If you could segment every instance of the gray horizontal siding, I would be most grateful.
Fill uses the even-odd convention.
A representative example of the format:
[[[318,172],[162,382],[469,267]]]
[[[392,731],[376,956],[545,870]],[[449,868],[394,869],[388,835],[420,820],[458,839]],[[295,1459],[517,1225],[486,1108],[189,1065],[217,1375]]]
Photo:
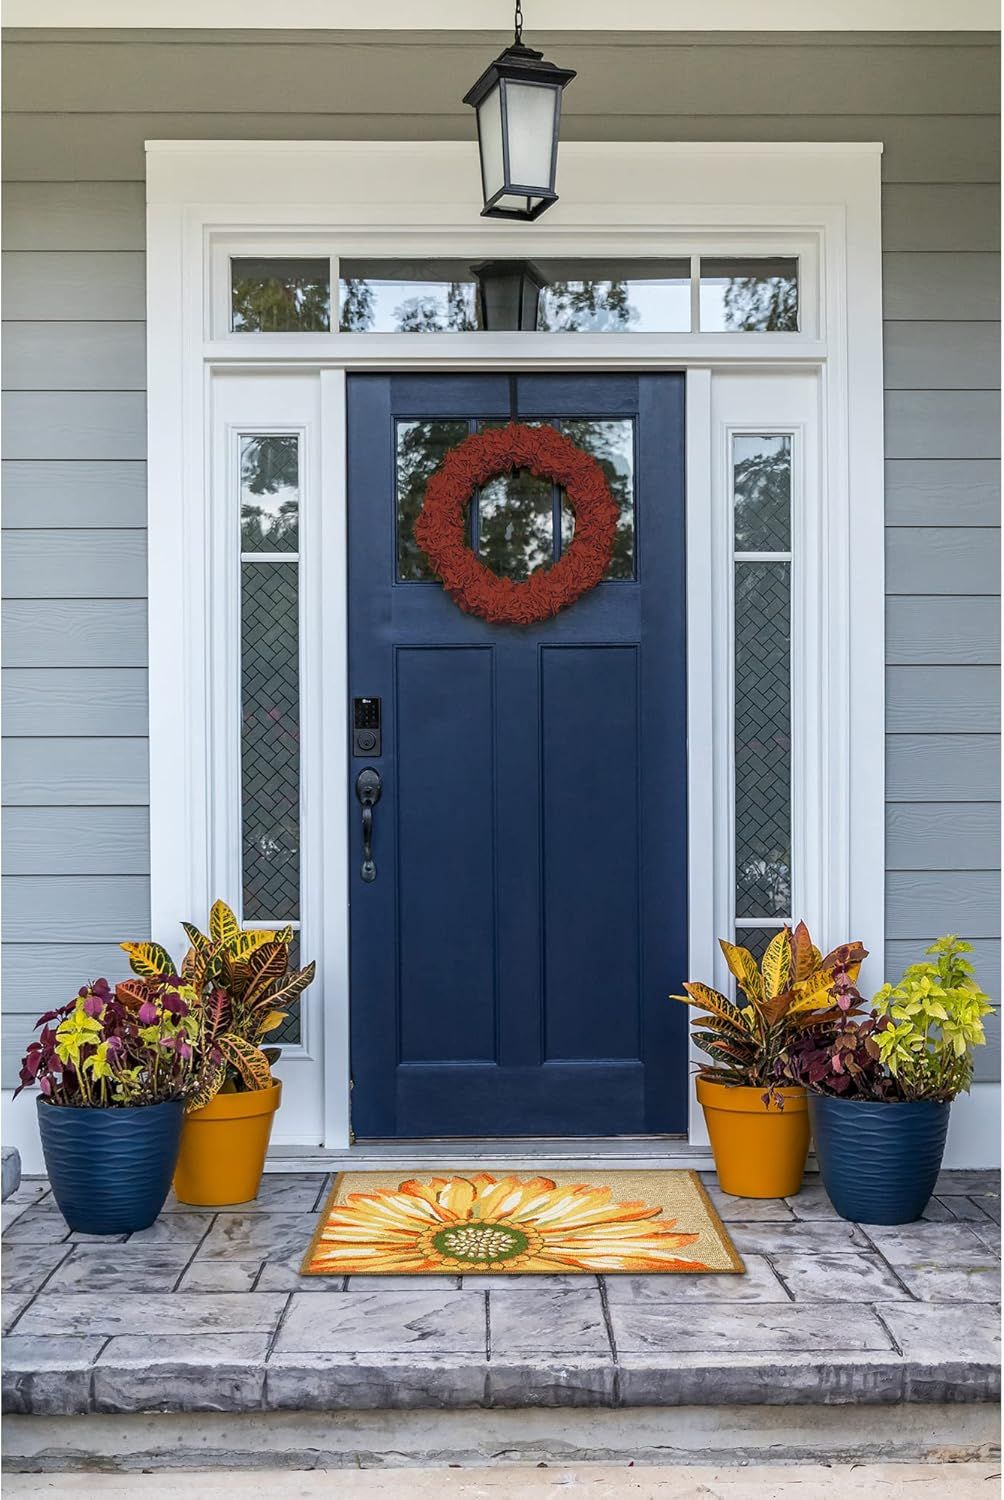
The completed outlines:
[[[147,616],[144,601],[113,599],[101,600],[10,600],[3,603],[4,660],[11,667],[33,668],[102,667],[145,667]]]
[[[886,324],[884,346],[886,388],[906,390],[925,388],[972,390],[997,389],[1000,383],[1000,324],[988,321],[891,321]]]
[[[8,528],[146,528],[146,464],[141,461],[35,461],[9,461],[3,464],[3,527]]]
[[[886,525],[956,525],[963,526],[998,525],[1000,516],[1000,465],[994,460],[968,458],[956,459],[907,459],[887,460],[885,467],[886,491]]]
[[[4,808],[2,825],[6,872],[12,875],[83,875],[99,870],[104,874],[147,874],[149,870],[149,845],[148,812],[146,806],[100,807],[9,807]]]
[[[142,322],[79,321],[65,322],[6,321],[4,329],[3,350],[3,386],[9,390],[145,390],[145,328]]]
[[[949,733],[962,722],[970,733],[994,732],[1000,729],[1000,670],[994,666],[942,666],[923,664],[887,667],[886,676],[886,724],[890,733]]]
[[[141,252],[112,252],[80,250],[57,252],[31,250],[5,253],[2,258],[3,282],[3,315],[6,320],[72,320],[77,318],[119,320],[140,320],[145,318],[145,261]]]
[[[950,861],[960,869],[996,870],[1000,863],[1000,822],[996,804],[991,802],[889,802],[886,816],[886,862],[889,870],[914,870],[937,871]]]
[[[888,390],[885,402],[886,456],[891,459],[953,459],[998,458],[1000,454],[1000,403],[998,392],[981,390],[963,391],[943,389],[927,390]]]
[[[63,251],[68,245],[79,251],[145,251],[145,166],[134,181],[116,182],[93,180],[74,182],[6,181],[3,186],[2,209],[5,224],[5,248],[10,251]]]
[[[886,591],[888,595],[998,595],[1000,590],[999,529],[957,527],[889,528],[886,539]]]
[[[928,595],[907,597],[893,596],[888,599],[886,611],[886,659],[889,664],[940,664],[944,665],[995,664],[1000,662],[1000,613],[996,599],[977,596],[973,597]]]
[[[472,139],[473,119],[459,102],[457,80],[477,76],[496,34],[178,33],[139,33],[11,33],[5,56],[4,318],[6,587],[4,713],[10,763],[6,841],[16,938],[6,965],[22,1008],[36,1011],[61,994],[100,971],[125,972],[108,940],[142,931],[145,864],[146,735],[143,361],[144,139]],[[539,36],[580,73],[564,99],[563,135],[570,140],[882,140],[885,335],[889,941],[886,968],[895,973],[932,937],[952,925],[975,934],[986,986],[999,995],[999,928],[994,919],[999,707],[998,523],[999,109],[996,48],[978,34]],[[89,837],[108,855],[108,882],[83,899]],[[997,1051],[980,1057],[981,1076],[994,1075]],[[55,939],[47,917],[59,905],[62,925]]]
[[[87,599],[103,594],[127,597],[146,597],[146,530],[35,530],[17,530],[4,537],[4,593],[9,599]]]
[[[1000,195],[998,185],[930,183],[926,184],[890,184],[883,190],[883,247],[886,252],[908,251],[913,252],[953,251],[962,254],[1000,250]]]
[[[146,413],[144,392],[98,391],[7,391],[2,454],[5,459],[142,459],[146,450]]]
[[[892,938],[925,938],[947,932],[957,932],[968,938],[988,938],[997,935],[1000,915],[999,882],[994,872],[942,870],[938,871],[890,871],[887,878],[886,907],[887,937]]]
[[[886,252],[883,256],[884,315],[886,322],[935,320],[939,321],[980,320],[996,317],[1000,307],[1000,265],[995,253],[967,252],[963,261],[958,253]],[[887,338],[893,332],[887,328]]]
[[[90,874],[86,876],[5,876],[2,881],[3,899],[3,941],[37,943],[92,942],[115,943],[125,936],[143,937],[149,933],[149,880],[142,876],[113,876]]]
[[[83,736],[133,737],[146,735],[148,728],[148,675],[145,669],[104,668],[64,669],[5,668],[2,675],[2,713],[6,736],[64,737]]]
[[[97,806],[136,805],[145,807],[148,803],[148,745],[146,739],[98,737],[84,738],[7,738],[3,753],[5,800],[6,806]]]
[[[953,734],[901,734],[887,736],[886,770],[888,802],[997,801],[999,797],[1000,765],[1000,740],[997,735]]]

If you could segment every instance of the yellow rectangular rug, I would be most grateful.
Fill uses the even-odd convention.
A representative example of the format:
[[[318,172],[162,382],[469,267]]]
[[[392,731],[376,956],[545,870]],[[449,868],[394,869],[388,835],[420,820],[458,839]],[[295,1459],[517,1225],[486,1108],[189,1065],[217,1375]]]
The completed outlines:
[[[547,1175],[464,1172],[405,1176],[398,1172],[349,1172],[338,1175],[301,1268],[304,1275],[556,1274],[743,1273],[745,1269],[696,1172],[684,1170],[557,1172]]]

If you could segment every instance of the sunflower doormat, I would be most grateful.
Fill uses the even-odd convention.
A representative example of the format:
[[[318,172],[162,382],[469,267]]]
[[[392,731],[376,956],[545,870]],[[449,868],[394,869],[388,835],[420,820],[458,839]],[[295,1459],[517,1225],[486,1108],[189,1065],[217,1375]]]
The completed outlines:
[[[666,1171],[556,1172],[550,1175],[465,1173],[403,1177],[400,1172],[349,1172],[338,1175],[301,1269],[304,1275],[394,1274],[567,1274],[744,1272],[744,1268],[695,1171]]]

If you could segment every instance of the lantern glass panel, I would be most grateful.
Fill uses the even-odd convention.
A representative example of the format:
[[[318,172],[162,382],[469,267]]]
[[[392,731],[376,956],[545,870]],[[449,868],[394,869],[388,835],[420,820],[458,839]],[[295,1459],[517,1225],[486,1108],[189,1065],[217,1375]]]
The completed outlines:
[[[507,80],[504,85],[506,94],[506,125],[508,140],[508,186],[534,188],[549,194],[553,189],[552,176],[553,152],[559,91],[556,87]]]
[[[484,196],[486,202],[500,192],[505,185],[503,149],[503,138],[500,85],[496,83],[478,107],[477,113]]]

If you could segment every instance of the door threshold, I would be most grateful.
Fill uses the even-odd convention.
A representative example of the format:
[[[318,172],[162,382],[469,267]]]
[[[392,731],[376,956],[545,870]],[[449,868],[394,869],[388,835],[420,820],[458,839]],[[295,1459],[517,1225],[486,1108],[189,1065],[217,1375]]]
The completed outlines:
[[[318,1170],[381,1170],[434,1171],[443,1167],[485,1170],[537,1170],[546,1165],[554,1170],[668,1169],[673,1168],[710,1170],[713,1162],[708,1147],[690,1144],[684,1136],[638,1136],[602,1138],[462,1138],[357,1142],[345,1149],[275,1144],[269,1152],[265,1170],[272,1172]]]

